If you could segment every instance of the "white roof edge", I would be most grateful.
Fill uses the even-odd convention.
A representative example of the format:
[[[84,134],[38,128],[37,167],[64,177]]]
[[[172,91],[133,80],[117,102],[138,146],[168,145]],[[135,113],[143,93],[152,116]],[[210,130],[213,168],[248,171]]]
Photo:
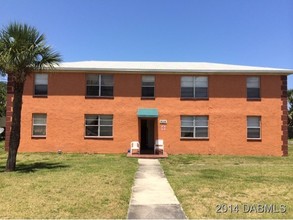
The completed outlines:
[[[144,62],[134,61],[129,62],[127,61],[82,61],[80,62],[66,62],[62,63],[58,66],[55,66],[55,70],[62,71],[95,71],[128,72],[151,72],[172,73],[176,72],[181,73],[264,73],[293,74],[293,69],[285,69],[262,67],[235,65],[215,63],[193,62],[150,62],[142,61]]]

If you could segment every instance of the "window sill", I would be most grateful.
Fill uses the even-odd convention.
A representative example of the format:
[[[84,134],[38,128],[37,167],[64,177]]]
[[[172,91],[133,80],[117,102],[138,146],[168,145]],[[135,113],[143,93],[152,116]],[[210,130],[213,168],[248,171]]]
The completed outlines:
[[[261,101],[261,98],[247,98],[247,101]]]
[[[101,137],[91,136],[84,136],[84,139],[97,139],[102,140],[100,139],[113,140],[114,139],[113,136],[106,136],[102,137],[101,135]]]
[[[187,98],[181,97],[180,100],[183,101],[188,101],[192,100],[193,101],[198,101],[196,100],[201,101],[201,100],[208,101],[209,99],[209,97],[203,98],[205,97],[201,98]]]
[[[181,137],[180,140],[184,141],[184,140],[188,141],[189,140],[198,140],[201,141],[199,140],[208,141],[209,139],[209,137],[203,137],[199,138],[198,136],[198,138],[186,137]]]
[[[141,97],[141,100],[155,100],[155,97]]]
[[[247,138],[247,141],[253,141],[251,142],[255,141],[259,142],[263,140],[260,138]]]
[[[33,95],[33,98],[48,98],[48,95]]]
[[[85,99],[114,99],[114,96],[85,96]]]
[[[46,139],[46,136],[33,136],[30,138],[35,139]]]

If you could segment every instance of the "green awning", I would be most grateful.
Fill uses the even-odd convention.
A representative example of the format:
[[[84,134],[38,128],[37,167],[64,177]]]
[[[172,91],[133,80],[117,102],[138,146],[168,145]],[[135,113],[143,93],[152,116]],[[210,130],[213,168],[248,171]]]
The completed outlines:
[[[137,114],[139,118],[158,118],[158,111],[157,109],[145,108],[141,108],[143,109],[138,109]]]

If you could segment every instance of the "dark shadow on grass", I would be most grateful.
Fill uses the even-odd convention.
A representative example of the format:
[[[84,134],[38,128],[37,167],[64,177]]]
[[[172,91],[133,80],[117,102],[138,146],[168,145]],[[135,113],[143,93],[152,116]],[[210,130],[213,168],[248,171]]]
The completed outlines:
[[[5,166],[1,165],[0,166],[0,173],[5,171]]]
[[[41,162],[34,162],[36,163],[28,164],[18,164],[16,167],[16,172],[22,173],[26,173],[35,172],[42,170],[58,170],[66,168],[70,167],[69,166],[61,163]]]

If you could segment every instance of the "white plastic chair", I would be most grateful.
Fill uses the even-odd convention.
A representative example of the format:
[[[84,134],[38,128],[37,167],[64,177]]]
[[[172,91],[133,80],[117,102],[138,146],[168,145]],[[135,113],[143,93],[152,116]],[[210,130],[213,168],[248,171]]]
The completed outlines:
[[[130,144],[130,154],[133,154],[133,150],[137,150],[138,153],[140,153],[140,145],[138,141],[132,141]]]
[[[164,143],[163,139],[157,139],[155,142],[155,146],[154,146],[156,154],[157,152],[160,153],[160,152],[164,153]]]

